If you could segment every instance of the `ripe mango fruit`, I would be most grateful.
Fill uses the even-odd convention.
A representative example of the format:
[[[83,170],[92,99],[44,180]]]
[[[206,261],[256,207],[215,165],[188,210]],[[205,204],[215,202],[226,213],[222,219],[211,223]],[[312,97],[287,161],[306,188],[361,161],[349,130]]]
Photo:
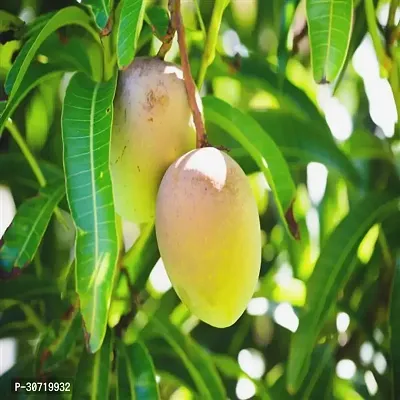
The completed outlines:
[[[228,327],[237,321],[244,311],[255,290],[259,275],[261,260],[261,233],[257,205],[248,180],[242,169],[230,156],[215,148],[207,147],[188,152],[177,160],[169,167],[162,180],[157,197],[156,210],[156,234],[161,257],[171,282],[179,297],[189,310],[201,320],[215,327]]]
[[[178,66],[155,58],[139,57],[125,70],[120,72],[114,104],[114,116],[110,160],[116,212],[124,219],[139,224],[151,221],[155,215],[155,205],[158,188],[162,178],[169,165],[186,152],[196,147],[196,134],[192,115],[188,102],[182,71]],[[202,103],[197,92],[197,99],[200,109]]]

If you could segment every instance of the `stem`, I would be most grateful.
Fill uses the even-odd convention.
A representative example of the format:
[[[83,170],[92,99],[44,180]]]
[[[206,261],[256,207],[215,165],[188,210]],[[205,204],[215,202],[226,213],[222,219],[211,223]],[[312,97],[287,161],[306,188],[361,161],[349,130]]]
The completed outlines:
[[[11,134],[15,142],[16,142],[27,161],[39,184],[42,187],[46,186],[47,182],[45,178],[37,161],[23,138],[18,129],[16,125],[9,119],[6,124],[6,127]],[[66,228],[66,223],[64,218],[61,213],[61,212],[57,206],[54,211],[56,216],[62,225]]]
[[[172,43],[176,30],[176,26],[174,25],[173,16],[175,12],[176,5],[176,1],[174,0],[169,0],[168,3],[168,7],[171,15],[166,35],[162,38],[161,37],[162,44],[157,54],[157,58],[164,59],[166,54],[170,49],[172,45]]]
[[[206,36],[206,30],[204,22],[201,15],[201,11],[200,9],[198,0],[194,0],[194,5],[195,3],[197,17],[199,22],[200,28],[204,35],[205,38]]]
[[[219,31],[222,19],[223,13],[225,9],[229,3],[229,0],[215,0],[215,3],[211,20],[209,27],[204,50],[201,62],[197,83],[198,88],[201,89],[204,81],[207,69],[212,63],[215,57],[215,51],[217,43]]]
[[[375,10],[373,0],[365,0],[365,7],[366,17],[368,28],[379,63],[381,71],[380,72],[381,77],[387,77],[388,73],[391,69],[391,60],[388,56],[385,50],[381,39],[379,33],[379,29],[376,20]]]
[[[15,141],[18,145],[20,149],[30,166],[40,186],[43,187],[47,184],[46,180],[34,156],[27,145],[19,131],[16,125],[10,120],[7,120],[6,126]]]
[[[392,0],[390,3],[387,25],[387,31],[390,31],[395,25],[395,19],[397,8],[399,7],[400,1],[398,0]]]
[[[171,18],[172,25],[176,29],[178,36],[178,43],[181,57],[181,61],[185,85],[187,93],[189,105],[192,111],[196,132],[196,148],[206,147],[208,145],[204,122],[199,107],[196,97],[197,91],[191,72],[190,67],[186,44],[185,32],[180,9],[180,0],[171,0],[172,5]]]

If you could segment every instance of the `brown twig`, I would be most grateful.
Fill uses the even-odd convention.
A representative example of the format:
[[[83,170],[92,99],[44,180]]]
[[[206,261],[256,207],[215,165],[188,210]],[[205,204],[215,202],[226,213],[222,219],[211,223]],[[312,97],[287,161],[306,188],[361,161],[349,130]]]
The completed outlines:
[[[175,13],[176,1],[174,0],[169,0],[168,3],[168,8],[170,12],[171,16],[167,30],[167,33],[161,38],[162,44],[157,54],[157,57],[163,60],[164,59],[166,54],[170,49],[172,45],[173,39],[175,35],[176,29],[173,16]]]
[[[171,18],[172,24],[176,29],[178,36],[178,42],[185,85],[187,93],[189,105],[193,115],[196,132],[196,147],[200,148],[209,146],[207,139],[204,122],[196,98],[196,87],[191,73],[188,55],[186,45],[185,31],[180,10],[180,0],[170,0],[170,3],[174,3],[172,8],[174,12],[171,12]]]

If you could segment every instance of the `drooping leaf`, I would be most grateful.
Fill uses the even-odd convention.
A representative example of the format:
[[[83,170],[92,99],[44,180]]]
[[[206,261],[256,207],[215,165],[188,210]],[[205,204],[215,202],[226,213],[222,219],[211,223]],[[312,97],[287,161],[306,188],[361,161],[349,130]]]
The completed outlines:
[[[354,267],[357,254],[357,249],[363,237],[374,224],[381,221],[390,215],[399,211],[400,199],[381,194],[371,194],[363,199],[351,209],[349,213],[339,224],[335,230],[327,240],[316,263],[313,273],[307,285],[307,295],[306,304],[301,314],[299,327],[292,339],[288,367],[287,383],[290,391],[294,392],[299,389],[308,371],[312,350],[327,317],[335,302],[339,292],[347,281]]]
[[[169,16],[167,10],[163,7],[158,6],[154,6],[147,9],[146,12],[145,20],[150,26],[155,35],[160,38],[166,35],[169,23]]]
[[[266,177],[274,195],[281,219],[290,234],[296,236],[298,232],[294,221],[289,221],[286,215],[291,206],[294,199],[296,190],[287,164],[281,152],[273,140],[251,116],[243,113],[221,100],[214,97],[205,97],[203,100],[205,118],[225,130],[238,142],[243,146],[252,157]]]
[[[217,400],[226,398],[225,389],[223,385],[210,355],[190,337],[184,334],[175,326],[167,320],[158,318],[154,316],[150,322],[151,329],[166,340],[171,347],[181,359],[185,365],[195,383],[201,399]]]
[[[81,400],[86,398],[104,400],[110,400],[110,376],[111,364],[114,341],[114,333],[110,330],[108,330],[104,338],[103,344],[95,354],[90,354],[84,348],[79,363],[77,372],[75,376],[75,380],[72,386],[72,400]]]
[[[345,61],[341,70],[334,84],[333,95],[336,95],[337,90],[341,83],[345,74],[347,67],[353,58],[355,52],[368,32],[368,28],[366,20],[365,5],[365,1],[360,1],[354,11],[352,32],[346,57]],[[374,0],[375,5],[376,7],[377,0]]]
[[[128,66],[133,61],[140,32],[142,27],[145,9],[145,2],[142,0],[123,0],[123,3],[119,20],[117,40],[117,55],[118,65],[121,69]]]
[[[297,117],[289,112],[280,110],[270,110],[266,112],[256,112],[251,114],[270,135],[282,152],[287,162],[306,165],[310,162],[319,162],[343,175],[347,180],[353,184],[357,184],[360,178],[354,166],[342,151],[338,148],[331,135],[327,127],[326,129],[321,125],[315,125],[312,120],[305,120]]]
[[[54,369],[61,363],[67,360],[74,345],[77,339],[82,333],[82,320],[79,311],[76,309],[72,311],[72,315],[68,315],[67,318],[61,321],[60,328],[57,332],[57,338],[46,348],[42,354],[42,363],[41,367],[42,371],[48,371]]]
[[[92,35],[95,40],[99,41],[99,37],[95,30],[90,26],[90,17],[81,9],[75,6],[71,6],[62,9],[56,13],[34,32],[28,41],[24,44],[7,76],[5,84],[5,89],[10,99],[14,97],[37,51],[46,38],[58,29],[67,25],[78,25],[84,28]]]
[[[97,26],[101,29],[105,28],[110,17],[111,10],[112,0],[82,0],[81,4],[87,5],[92,11],[94,15]]]
[[[117,388],[116,395],[117,400],[132,399],[155,400],[160,398],[155,375],[154,365],[148,350],[142,342],[136,342],[128,346],[121,341],[117,341]]]
[[[286,372],[275,382],[271,389],[271,395],[273,399],[304,400],[302,399],[318,400],[322,399],[326,400],[331,399],[334,372],[333,345],[330,343],[317,345],[312,354],[310,367],[306,378],[298,393],[289,393],[285,387],[286,379]]]
[[[102,48],[97,41],[93,41],[91,37],[79,35],[69,37],[65,42],[61,43],[57,34],[51,34],[42,45],[39,50],[40,53],[48,57],[50,63],[66,68],[70,71],[76,71],[85,73],[96,82],[100,81],[103,76],[103,55]],[[55,53],[54,48],[58,48]]]
[[[318,109],[311,99],[299,88],[286,78],[281,82],[279,74],[274,67],[262,58],[252,53],[250,58],[232,59],[223,59],[219,56],[216,56],[215,60],[206,73],[211,79],[220,76],[230,76],[238,79],[247,86],[262,89],[276,96],[279,100],[281,106],[300,116],[306,116],[313,119],[315,123],[327,125],[325,121]]]
[[[77,230],[76,249],[76,266],[77,290],[80,300],[80,306],[88,337],[88,346],[93,353],[100,348],[105,333],[118,253],[118,244],[109,161],[110,142],[113,113],[113,101],[116,84],[116,76],[106,83],[93,83],[83,73],[78,73],[73,76],[67,89],[64,101],[62,123],[67,198]]]
[[[49,222],[55,208],[60,201],[64,194],[64,182],[58,181],[41,189],[37,197],[30,199],[23,203],[17,211],[17,213],[0,242],[0,262],[1,274],[6,276],[18,271],[25,266],[30,263],[35,255]]]
[[[307,0],[306,5],[306,10],[309,32],[313,73],[314,78],[317,83],[333,82],[340,72],[345,62],[351,35],[353,12],[353,0]]]
[[[32,89],[46,80],[62,72],[59,66],[56,66],[49,64],[32,63],[32,64],[25,75],[19,87],[14,96],[9,98],[7,102],[4,103],[3,109],[0,108],[0,137],[7,121],[11,116],[15,109]]]
[[[398,256],[396,262],[392,287],[389,322],[390,340],[390,348],[392,367],[392,378],[393,384],[392,393],[400,393],[400,382],[398,378],[400,371],[400,321],[399,317],[400,303],[400,259]]]

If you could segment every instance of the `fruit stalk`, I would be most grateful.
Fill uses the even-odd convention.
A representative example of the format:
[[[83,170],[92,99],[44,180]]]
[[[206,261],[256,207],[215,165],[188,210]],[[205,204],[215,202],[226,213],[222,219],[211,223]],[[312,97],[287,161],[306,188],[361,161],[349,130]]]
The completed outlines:
[[[196,147],[200,148],[208,146],[207,136],[206,134],[204,122],[198,105],[196,99],[196,87],[191,73],[188,55],[186,45],[186,40],[184,27],[182,19],[180,0],[170,0],[171,20],[173,26],[177,32],[182,67],[185,85],[187,93],[189,106],[193,114],[193,117],[196,130]]]

